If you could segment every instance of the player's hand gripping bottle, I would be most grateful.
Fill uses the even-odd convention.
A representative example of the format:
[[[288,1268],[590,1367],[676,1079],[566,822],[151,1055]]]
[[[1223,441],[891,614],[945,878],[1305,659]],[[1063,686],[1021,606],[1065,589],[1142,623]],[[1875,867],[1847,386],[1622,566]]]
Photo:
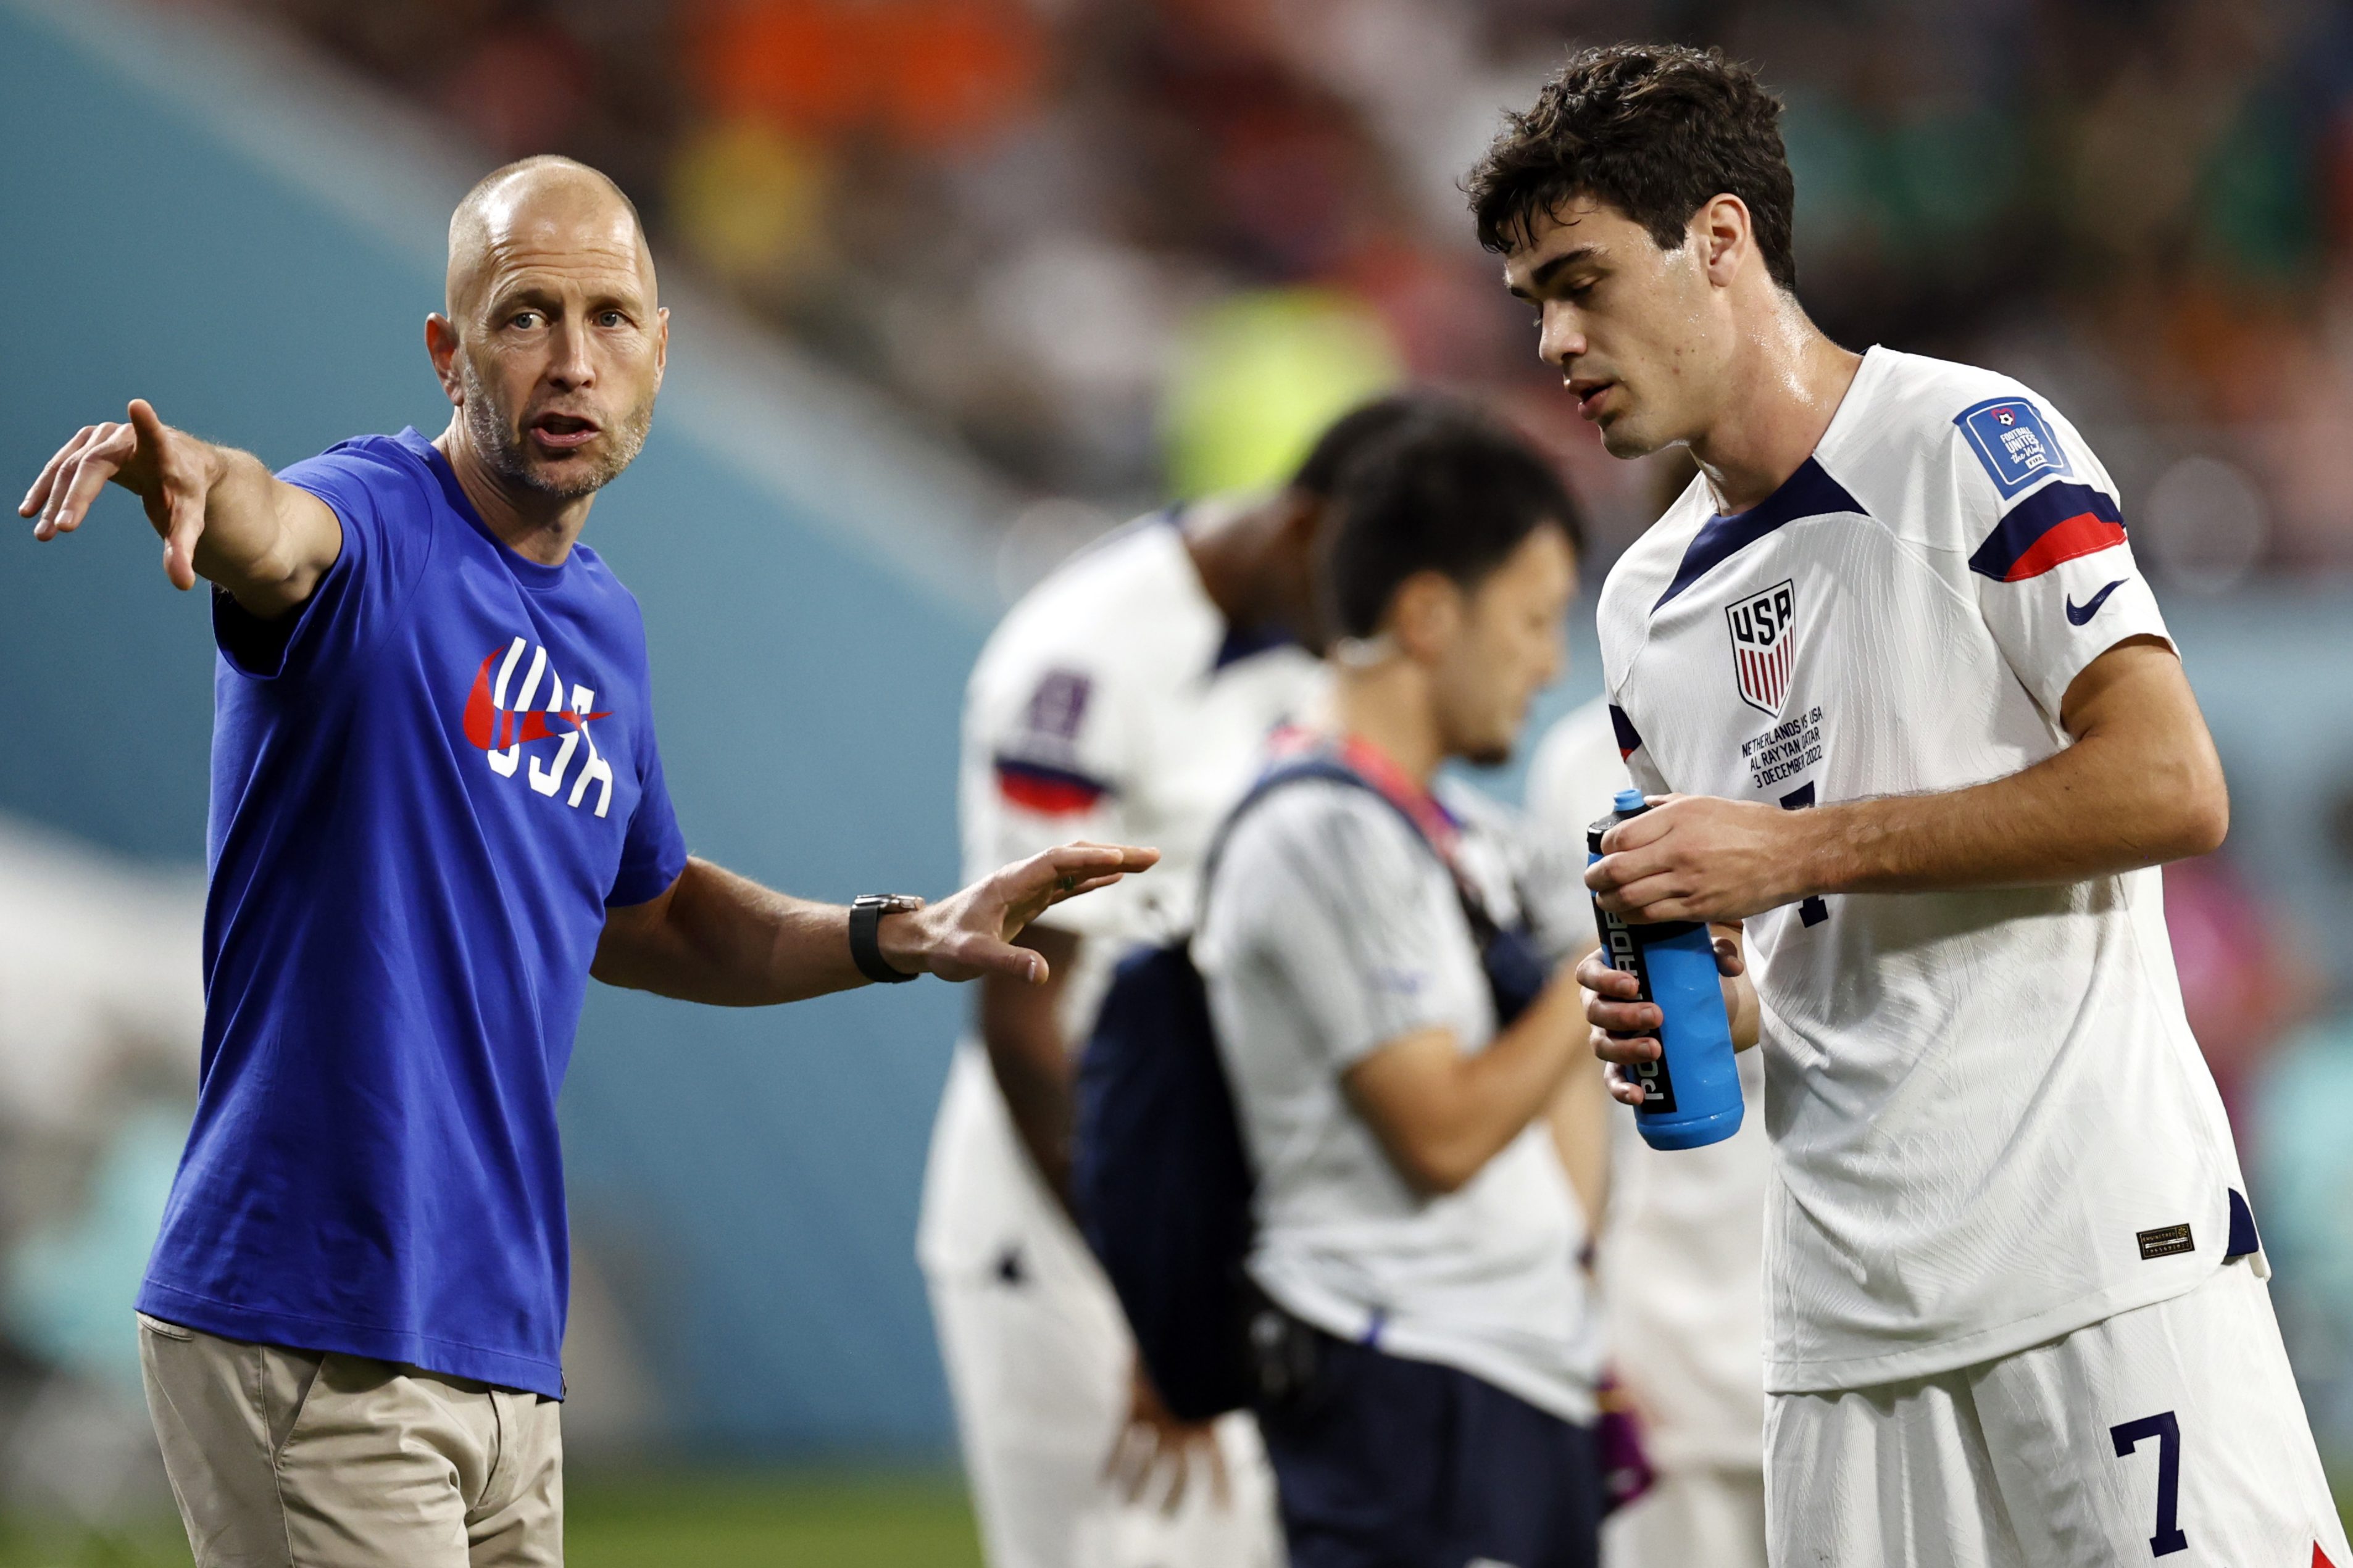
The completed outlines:
[[[1662,1047],[1662,1058],[1621,1068],[1644,1092],[1643,1102],[1636,1109],[1637,1129],[1647,1143],[1662,1151],[1695,1148],[1730,1138],[1741,1125],[1744,1105],[1711,931],[1704,922],[1633,923],[1603,909],[1596,899],[1596,922],[1607,963],[1637,977],[1641,999],[1657,1005],[1663,1017],[1655,1034]],[[1616,795],[1614,813],[1588,827],[1588,864],[1602,858],[1602,837],[1613,826],[1650,810],[1641,791],[1628,789]]]

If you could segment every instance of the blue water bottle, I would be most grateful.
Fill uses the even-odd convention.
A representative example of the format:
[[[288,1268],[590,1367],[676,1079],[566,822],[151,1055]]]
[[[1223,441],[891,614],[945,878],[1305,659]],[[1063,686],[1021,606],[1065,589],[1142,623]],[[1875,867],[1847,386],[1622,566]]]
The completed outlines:
[[[1660,1059],[1622,1068],[1645,1092],[1636,1111],[1637,1128],[1645,1142],[1657,1150],[1678,1150],[1705,1146],[1731,1137],[1741,1126],[1744,1103],[1710,931],[1703,922],[1632,923],[1603,909],[1596,899],[1596,925],[1609,964],[1636,976],[1641,999],[1658,1005],[1663,1018],[1656,1033],[1663,1050]],[[1588,827],[1588,864],[1602,858],[1602,837],[1613,826],[1650,810],[1641,791],[1627,789],[1616,796],[1614,813]]]

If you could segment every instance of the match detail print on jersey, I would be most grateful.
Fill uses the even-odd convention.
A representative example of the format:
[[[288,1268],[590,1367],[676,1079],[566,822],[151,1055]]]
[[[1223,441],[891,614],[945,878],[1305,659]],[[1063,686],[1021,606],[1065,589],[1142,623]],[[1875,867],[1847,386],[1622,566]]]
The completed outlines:
[[[468,743],[483,752],[493,773],[512,778],[523,763],[525,743],[550,739],[561,741],[552,758],[544,763],[539,753],[531,753],[527,777],[533,791],[553,797],[562,790],[577,750],[585,743],[586,753],[566,803],[579,808],[592,783],[602,786],[594,815],[605,818],[610,806],[615,775],[610,763],[599,752],[588,728],[591,721],[611,717],[611,710],[591,711],[596,691],[581,685],[571,687],[567,704],[565,681],[552,668],[546,648],[517,635],[501,656],[498,649],[486,656],[478,670],[464,710],[463,725]],[[526,648],[532,656],[512,708],[507,702]],[[546,692],[543,707],[537,702],[543,685]]]

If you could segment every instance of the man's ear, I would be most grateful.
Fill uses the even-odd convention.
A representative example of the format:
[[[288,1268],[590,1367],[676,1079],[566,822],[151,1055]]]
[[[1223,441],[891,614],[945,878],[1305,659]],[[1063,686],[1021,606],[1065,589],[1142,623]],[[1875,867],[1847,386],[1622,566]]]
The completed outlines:
[[[1311,553],[1321,534],[1328,508],[1326,500],[1311,492],[1294,488],[1286,488],[1278,492],[1271,504],[1279,510],[1278,528],[1286,549]]]
[[[1728,286],[1755,248],[1751,216],[1743,200],[1735,195],[1720,194],[1703,205],[1691,221],[1691,235],[1700,247],[1698,254],[1711,283],[1718,287]]]
[[[459,332],[453,322],[439,313],[429,313],[425,325],[425,342],[437,377],[452,406],[461,406],[463,402],[463,380],[456,363],[459,343]]]
[[[1419,662],[1434,662],[1445,655],[1461,631],[1466,607],[1461,588],[1442,573],[1423,570],[1409,577],[1398,589],[1390,605],[1388,626],[1398,647]]]

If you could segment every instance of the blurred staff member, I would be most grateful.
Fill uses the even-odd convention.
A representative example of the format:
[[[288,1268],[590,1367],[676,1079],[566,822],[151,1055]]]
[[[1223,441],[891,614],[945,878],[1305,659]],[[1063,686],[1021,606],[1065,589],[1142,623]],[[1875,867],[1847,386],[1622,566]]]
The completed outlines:
[[[1612,1175],[1599,1247],[1602,1302],[1613,1367],[1638,1415],[1655,1479],[1651,1490],[1609,1520],[1603,1541],[1609,1568],[1764,1568],[1762,1246],[1770,1152],[1762,1112],[1762,1053],[1737,1056],[1748,1112],[1734,1138],[1702,1149],[1663,1152],[1649,1148],[1623,1112],[1611,1117]],[[1583,862],[1586,826],[1612,812],[1615,793],[1632,787],[1604,700],[1597,700],[1556,722],[1536,749],[1528,781],[1527,811],[1541,837]],[[1580,898],[1561,902],[1583,921],[1579,951],[1595,945],[1589,903]]]
[[[50,461],[20,507],[43,540],[73,530],[110,479],[140,495],[175,585],[208,579],[218,656],[205,961],[207,996],[197,1112],[139,1301],[147,1396],[198,1568],[325,1563],[343,1568],[518,1568],[562,1562],[561,1363],[569,1264],[555,1104],[588,979],[725,1005],[778,1003],[917,974],[1046,976],[1039,956],[1008,942],[1041,908],[1151,864],[1150,852],[1084,845],[1045,852],[934,906],[893,898],[834,908],[782,896],[688,854],[662,781],[638,605],[580,537],[595,497],[640,450],[662,374],[667,321],[638,215],[607,178],[569,160],[543,158],[495,171],[461,202],[450,226],[447,305],[424,335],[454,414],[441,436],[360,437],[274,476],[256,458],[169,428],[139,401],[125,423],[86,427]]]
[[[1145,833],[1171,858],[1149,896],[1100,908],[1069,905],[1024,937],[1050,961],[1051,982],[982,985],[976,1032],[958,1050],[934,1131],[919,1240],[984,1540],[994,1568],[1253,1568],[1280,1561],[1270,1481],[1247,1415],[1192,1426],[1167,1416],[1143,1379],[1116,1300],[1066,1210],[1075,1058],[1111,967],[1129,942],[1189,924],[1198,858],[1218,821],[1250,782],[1271,732],[1316,702],[1323,686],[1314,573],[1329,490],[1342,465],[1407,422],[1419,404],[1404,396],[1365,405],[1329,428],[1286,486],[1263,500],[1214,500],[1143,519],[1059,568],[1015,605],[982,653],[968,687],[963,741],[961,822],[967,863],[992,864],[1011,847]]]
[[[1602,1490],[1594,1429],[1599,1348],[1576,1263],[1584,1225],[1545,1119],[1583,1054],[1577,987],[1564,969],[1503,1028],[1475,925],[1511,923],[1491,887],[1471,889],[1464,823],[1430,793],[1446,759],[1494,763],[1509,755],[1532,695],[1561,669],[1560,618],[1576,585],[1576,515],[1556,478],[1528,448],[1475,416],[1431,416],[1351,467],[1337,489],[1329,587],[1345,642],[1334,659],[1333,723],[1321,752],[1354,777],[1295,779],[1262,796],[1229,828],[1193,943],[1258,1183],[1250,1273],[1288,1324],[1282,1344],[1257,1346],[1293,1383],[1260,1410],[1294,1568],[1581,1567],[1595,1561]]]

